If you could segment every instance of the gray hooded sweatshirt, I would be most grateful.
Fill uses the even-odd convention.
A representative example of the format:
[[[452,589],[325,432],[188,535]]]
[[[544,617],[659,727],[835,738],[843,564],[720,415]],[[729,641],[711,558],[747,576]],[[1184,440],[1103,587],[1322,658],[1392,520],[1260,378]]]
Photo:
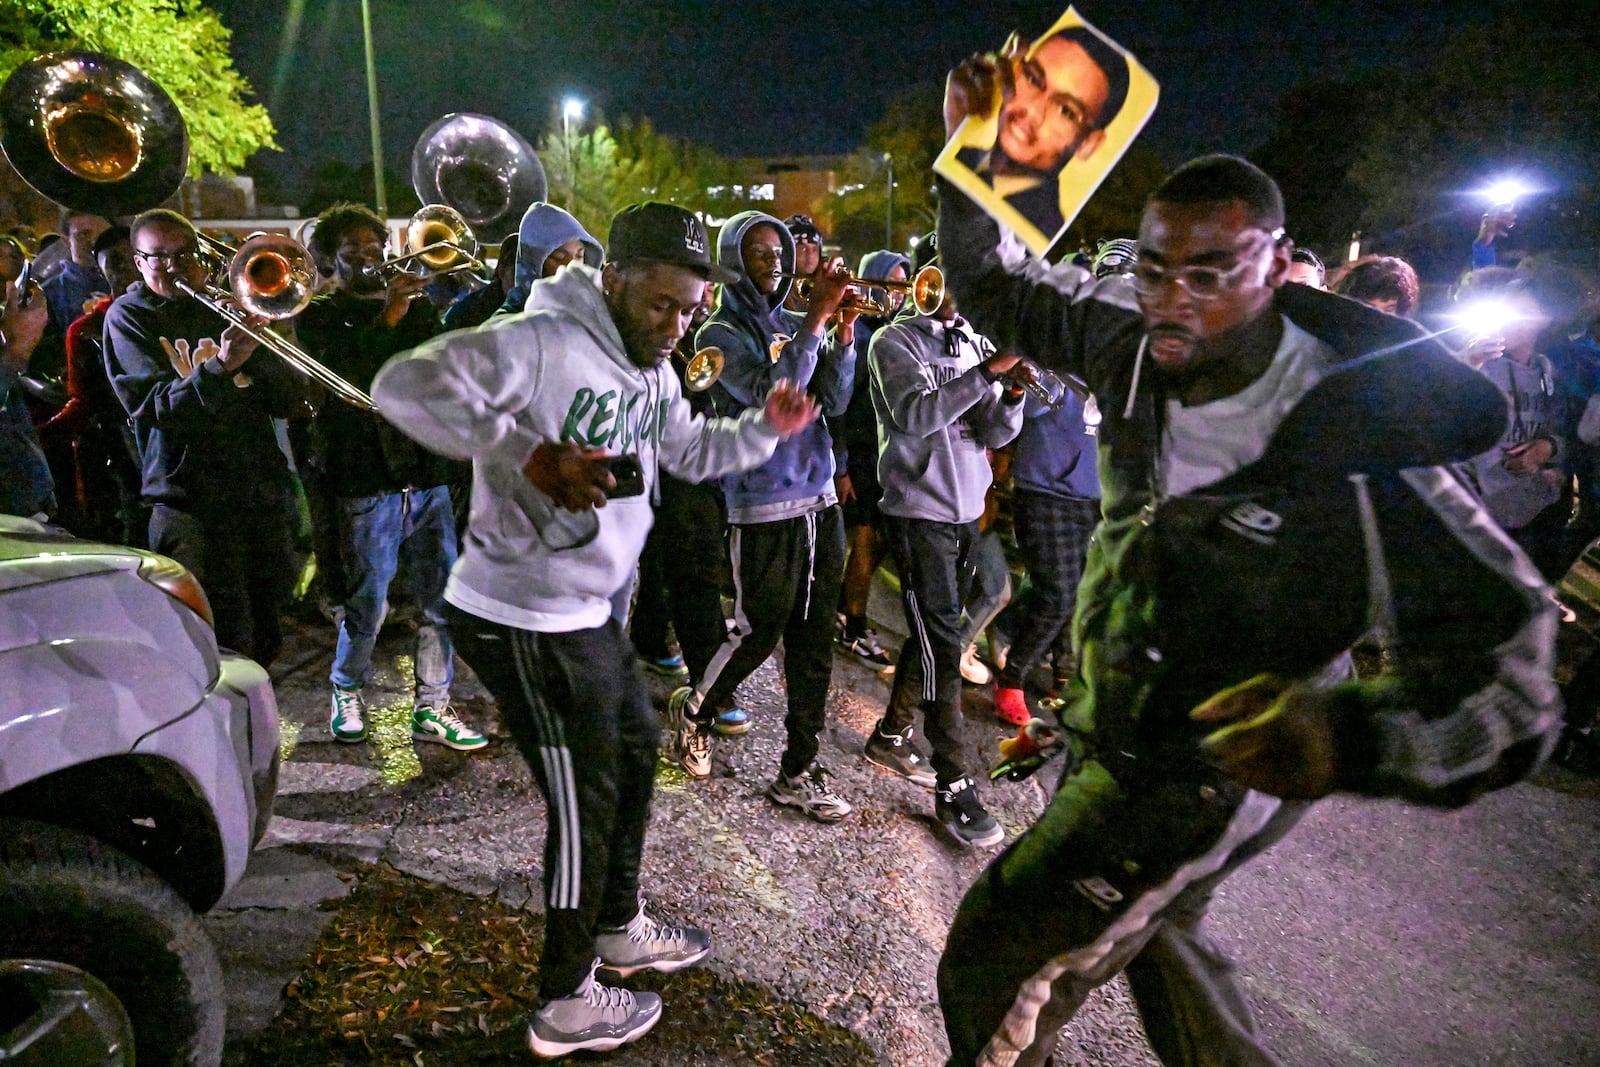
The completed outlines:
[[[872,400],[878,423],[879,454],[878,471],[883,493],[879,506],[884,515],[955,524],[972,522],[981,516],[992,475],[986,449],[1001,447],[1016,437],[1022,425],[1024,404],[1002,399],[1000,386],[985,380],[978,366],[994,349],[959,319],[948,324],[927,315],[904,315],[874,335],[869,350]]]
[[[446,599],[463,610],[498,623],[538,632],[565,632],[601,626],[611,614],[611,596],[631,575],[653,520],[652,505],[661,468],[692,482],[759,465],[771,456],[779,438],[759,406],[734,419],[702,419],[691,412],[671,368],[663,363],[647,370],[632,364],[600,291],[600,272],[576,262],[533,288],[527,313],[499,316],[480,329],[442,335],[384,365],[372,388],[383,415],[409,436],[442,455],[473,461],[470,530],[446,588]],[[538,444],[566,441],[611,454],[634,453],[642,460],[646,492],[640,496],[610,499],[604,508],[568,513],[528,482],[523,469]]]

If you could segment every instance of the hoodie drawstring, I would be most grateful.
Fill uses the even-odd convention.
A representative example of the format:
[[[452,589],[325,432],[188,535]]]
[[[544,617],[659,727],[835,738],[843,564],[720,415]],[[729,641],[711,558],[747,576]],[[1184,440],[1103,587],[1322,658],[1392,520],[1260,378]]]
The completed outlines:
[[[1135,364],[1129,394],[1123,414],[1123,420],[1131,419],[1138,392],[1142,367],[1148,343],[1148,334],[1142,336],[1136,355]]]
[[[803,619],[809,619],[809,613],[812,589],[814,585],[816,557],[817,519],[818,512],[810,512],[805,515],[808,544],[808,562]]]

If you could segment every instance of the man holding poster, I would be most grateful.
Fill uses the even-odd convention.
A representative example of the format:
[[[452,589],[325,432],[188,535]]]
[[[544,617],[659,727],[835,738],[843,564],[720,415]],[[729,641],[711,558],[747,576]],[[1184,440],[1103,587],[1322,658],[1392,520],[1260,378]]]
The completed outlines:
[[[974,115],[955,134],[935,165],[936,172],[952,181],[1004,225],[1014,230],[1036,254],[1043,255],[1127,148],[1152,111],[1158,94],[1154,81],[1129,55],[1069,9],[1053,29],[1029,47],[1014,33],[998,54],[998,100],[987,116]]]
[[[1197,158],[1169,175],[1145,203],[1133,274],[1100,278],[1067,263],[1050,268],[1025,255],[965,196],[941,187],[939,233],[942,267],[964,315],[1000,348],[1086,382],[1104,416],[1097,439],[1103,517],[1092,538],[1073,623],[1080,672],[1053,728],[1067,761],[1043,814],[967,890],[946,941],[937,984],[954,1067],[1041,1067],[1089,992],[1124,971],[1156,1057],[1167,1066],[1268,1067],[1279,1062],[1261,1041],[1236,973],[1204,929],[1213,892],[1229,875],[1287,833],[1309,801],[1337,792],[1455,808],[1530,773],[1548,754],[1560,732],[1560,701],[1552,673],[1557,606],[1537,572],[1449,468],[1497,441],[1508,414],[1488,385],[1414,324],[1286,280],[1291,252],[1277,183],[1245,159],[1220,155]],[[980,55],[955,70],[946,86],[946,129],[954,130],[993,96],[1007,59]],[[1348,649],[1371,633],[1392,653],[1380,675],[1354,678]],[[993,773],[1015,777],[1020,741],[1048,742],[1036,721]]]

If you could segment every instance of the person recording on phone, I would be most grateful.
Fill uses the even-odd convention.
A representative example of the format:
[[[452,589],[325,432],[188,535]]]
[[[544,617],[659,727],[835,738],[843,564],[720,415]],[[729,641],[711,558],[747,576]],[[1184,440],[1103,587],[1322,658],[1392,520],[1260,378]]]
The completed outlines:
[[[321,481],[331,497],[332,534],[344,575],[342,605],[331,672],[330,729],[336,741],[358,743],[368,736],[362,690],[369,675],[378,634],[387,612],[389,587],[404,562],[420,617],[414,650],[415,696],[410,725],[414,739],[436,742],[460,751],[483,749],[489,739],[455,715],[450,703],[455,654],[444,613],[444,588],[458,551],[449,484],[458,474],[458,465],[422,449],[375,414],[336,400],[324,403],[310,428],[311,448]],[[320,214],[311,238],[313,255],[333,266],[330,288],[313,300],[296,322],[301,344],[312,356],[358,388],[366,389],[383,362],[439,333],[439,320],[423,293],[428,277],[383,269],[388,231],[381,217],[364,206],[338,203]]]
[[[385,365],[372,391],[385,417],[434,452],[473,462],[471,519],[466,544],[444,592],[455,646],[490,691],[548,801],[544,867],[547,914],[540,986],[545,1002],[529,1029],[529,1046],[542,1057],[636,1040],[660,1019],[660,997],[595,984],[596,966],[625,975],[644,968],[671,971],[699,961],[711,950],[705,931],[656,923],[638,900],[640,863],[651,798],[660,727],[627,635],[612,614],[612,595],[633,572],[649,529],[661,470],[695,481],[764,463],[783,439],[801,433],[817,419],[818,408],[797,385],[781,380],[737,418],[704,419],[692,414],[668,362],[711,283],[736,277],[713,262],[707,233],[697,217],[671,204],[643,203],[622,210],[612,222],[603,269],[576,262],[532,288],[526,313],[497,316],[480,329],[442,335]]]

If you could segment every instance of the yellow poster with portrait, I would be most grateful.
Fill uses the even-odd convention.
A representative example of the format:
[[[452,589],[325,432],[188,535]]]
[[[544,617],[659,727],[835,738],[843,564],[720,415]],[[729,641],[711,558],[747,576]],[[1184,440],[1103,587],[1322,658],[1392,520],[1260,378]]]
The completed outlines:
[[[1070,6],[1051,29],[1028,46],[1012,40],[997,55],[996,97],[987,116],[970,115],[959,126],[935,162],[934,170],[967,194],[1002,225],[1014,231],[1033,253],[1043,257],[1093,194],[1153,114],[1160,94],[1157,82],[1131,54],[1087,22]]]

